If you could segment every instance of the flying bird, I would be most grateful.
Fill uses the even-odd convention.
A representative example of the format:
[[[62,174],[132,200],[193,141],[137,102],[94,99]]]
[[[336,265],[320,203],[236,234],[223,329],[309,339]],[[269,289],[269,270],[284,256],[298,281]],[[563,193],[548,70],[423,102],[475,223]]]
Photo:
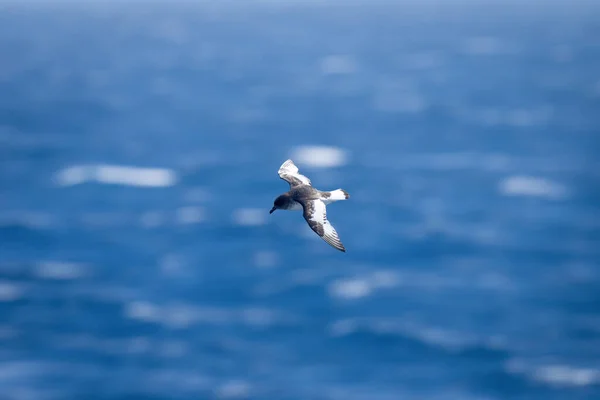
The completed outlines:
[[[288,159],[281,166],[278,171],[279,177],[289,183],[290,189],[288,192],[282,194],[275,199],[273,207],[270,211],[270,214],[279,209],[293,211],[303,211],[303,216],[312,230],[331,246],[343,252],[347,252],[339,237],[336,231],[327,218],[326,211],[326,205],[336,201],[345,200],[349,198],[349,194],[343,189],[338,189],[331,191],[321,191],[313,188],[310,179],[299,173],[299,170],[292,160]]]

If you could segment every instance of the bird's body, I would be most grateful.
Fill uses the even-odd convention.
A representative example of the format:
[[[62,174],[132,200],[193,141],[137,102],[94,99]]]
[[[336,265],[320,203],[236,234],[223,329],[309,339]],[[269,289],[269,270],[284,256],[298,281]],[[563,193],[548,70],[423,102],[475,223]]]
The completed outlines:
[[[277,209],[292,211],[303,211],[303,216],[312,230],[333,247],[341,251],[346,252],[345,248],[340,240],[336,231],[327,219],[326,210],[326,205],[336,201],[349,199],[349,195],[346,191],[339,189],[332,191],[321,191],[312,187],[311,180],[299,173],[298,169],[291,160],[287,160],[281,166],[278,172],[280,178],[288,182],[290,186],[290,190],[276,198],[271,213]]]

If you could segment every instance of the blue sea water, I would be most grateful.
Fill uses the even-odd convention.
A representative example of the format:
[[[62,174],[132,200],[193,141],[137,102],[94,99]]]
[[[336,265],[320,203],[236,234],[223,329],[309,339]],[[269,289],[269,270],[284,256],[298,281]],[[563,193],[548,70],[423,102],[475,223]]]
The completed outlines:
[[[472,400],[518,399],[571,400],[600,398],[600,8],[590,3],[409,2],[365,3],[310,2],[130,3],[0,2],[0,400],[91,399]],[[298,212],[268,213],[274,198],[287,189],[276,170],[290,156],[319,189],[345,188],[352,198],[328,206],[328,215],[349,252],[337,252],[312,233]]]

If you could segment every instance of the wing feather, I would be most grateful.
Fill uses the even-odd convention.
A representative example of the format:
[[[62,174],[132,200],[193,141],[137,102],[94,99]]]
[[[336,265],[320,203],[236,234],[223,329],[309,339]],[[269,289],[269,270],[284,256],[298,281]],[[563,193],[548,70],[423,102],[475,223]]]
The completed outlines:
[[[326,210],[326,205],[320,200],[307,200],[302,204],[304,212],[303,215],[311,229],[326,242],[333,247],[345,253],[346,250],[339,237],[335,229],[327,219]]]
[[[291,159],[287,159],[281,166],[278,171],[280,178],[284,180],[290,184],[290,188],[301,185],[311,185],[310,179],[303,175],[299,173],[298,169]]]

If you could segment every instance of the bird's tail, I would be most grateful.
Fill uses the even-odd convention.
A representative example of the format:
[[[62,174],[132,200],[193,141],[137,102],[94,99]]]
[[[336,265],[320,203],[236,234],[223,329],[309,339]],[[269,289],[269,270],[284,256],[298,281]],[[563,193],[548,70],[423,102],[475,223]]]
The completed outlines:
[[[322,200],[326,203],[330,203],[336,201],[345,200],[349,198],[349,193],[342,189],[338,189],[328,192],[322,192]]]

